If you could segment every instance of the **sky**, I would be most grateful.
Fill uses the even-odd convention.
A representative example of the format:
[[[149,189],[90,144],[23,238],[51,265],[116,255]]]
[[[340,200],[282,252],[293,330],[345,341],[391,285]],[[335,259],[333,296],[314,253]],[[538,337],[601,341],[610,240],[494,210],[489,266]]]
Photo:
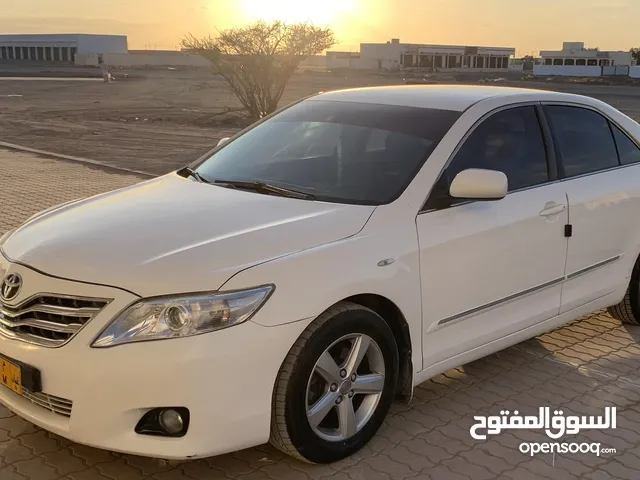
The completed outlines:
[[[261,18],[267,20],[281,19],[288,22],[309,21],[318,25],[330,25],[334,30],[339,43],[333,50],[357,51],[360,42],[385,42],[392,38],[399,38],[404,43],[423,43],[515,47],[518,55],[538,54],[540,50],[559,50],[563,41],[584,41],[588,47],[598,47],[602,50],[627,50],[640,45],[637,22],[640,17],[640,0],[298,0],[105,0],[22,0],[4,9],[0,21],[0,33],[110,33],[128,35],[130,49],[178,49],[181,38],[188,34],[199,36],[215,34],[217,30],[243,25]],[[0,0],[0,4],[10,0]]]

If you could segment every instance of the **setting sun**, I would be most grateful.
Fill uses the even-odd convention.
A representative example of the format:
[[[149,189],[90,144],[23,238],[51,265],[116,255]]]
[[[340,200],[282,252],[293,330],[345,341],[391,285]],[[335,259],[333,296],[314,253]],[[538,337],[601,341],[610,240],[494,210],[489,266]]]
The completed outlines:
[[[341,15],[350,14],[354,13],[360,0],[324,0],[317,2],[303,2],[299,0],[272,0],[268,1],[260,0],[241,0],[242,9],[245,16],[251,20],[256,20],[261,19],[267,21],[281,20],[285,22],[304,22],[309,21],[317,25],[325,25],[339,21]]]

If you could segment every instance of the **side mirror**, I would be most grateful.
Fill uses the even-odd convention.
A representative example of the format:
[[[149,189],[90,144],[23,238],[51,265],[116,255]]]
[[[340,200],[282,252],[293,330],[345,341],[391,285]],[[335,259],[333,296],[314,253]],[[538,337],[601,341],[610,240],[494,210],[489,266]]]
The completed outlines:
[[[466,169],[457,174],[450,186],[450,195],[455,198],[483,200],[498,200],[504,198],[508,191],[508,180],[506,175],[502,172],[493,170],[481,169]]]
[[[227,143],[230,139],[230,137],[227,137],[223,138],[218,142],[217,147],[219,147]]]

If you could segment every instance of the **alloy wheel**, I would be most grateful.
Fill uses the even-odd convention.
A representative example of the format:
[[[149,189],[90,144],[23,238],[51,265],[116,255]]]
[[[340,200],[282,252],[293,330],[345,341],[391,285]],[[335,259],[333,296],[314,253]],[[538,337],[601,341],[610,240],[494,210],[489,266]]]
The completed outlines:
[[[385,383],[385,367],[383,354],[377,343],[369,335],[357,333],[343,336],[330,345],[319,358],[314,367],[307,383],[306,396],[306,408],[308,421],[315,434],[326,441],[339,442],[351,438],[365,426],[374,413],[382,395]]]

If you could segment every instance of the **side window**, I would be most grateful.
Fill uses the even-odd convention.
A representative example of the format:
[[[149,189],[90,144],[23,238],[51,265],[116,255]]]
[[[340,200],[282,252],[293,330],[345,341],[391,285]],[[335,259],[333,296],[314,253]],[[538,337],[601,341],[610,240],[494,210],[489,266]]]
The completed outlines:
[[[428,209],[449,207],[458,200],[450,197],[448,193],[451,182],[460,171],[470,168],[478,168],[496,170],[506,173],[510,191],[542,184],[549,180],[548,164],[543,136],[534,106],[525,106],[502,111],[493,115],[480,124],[467,139],[455,156],[433,189],[425,207]]]
[[[612,124],[611,126],[613,130],[615,139],[617,146],[621,164],[626,165],[636,163],[640,163],[640,148],[623,132],[616,126]]]
[[[545,110],[557,144],[557,150],[560,155],[560,170],[564,177],[571,177],[610,168],[619,165],[616,148],[608,120],[594,111],[578,107],[564,106],[546,106]]]

